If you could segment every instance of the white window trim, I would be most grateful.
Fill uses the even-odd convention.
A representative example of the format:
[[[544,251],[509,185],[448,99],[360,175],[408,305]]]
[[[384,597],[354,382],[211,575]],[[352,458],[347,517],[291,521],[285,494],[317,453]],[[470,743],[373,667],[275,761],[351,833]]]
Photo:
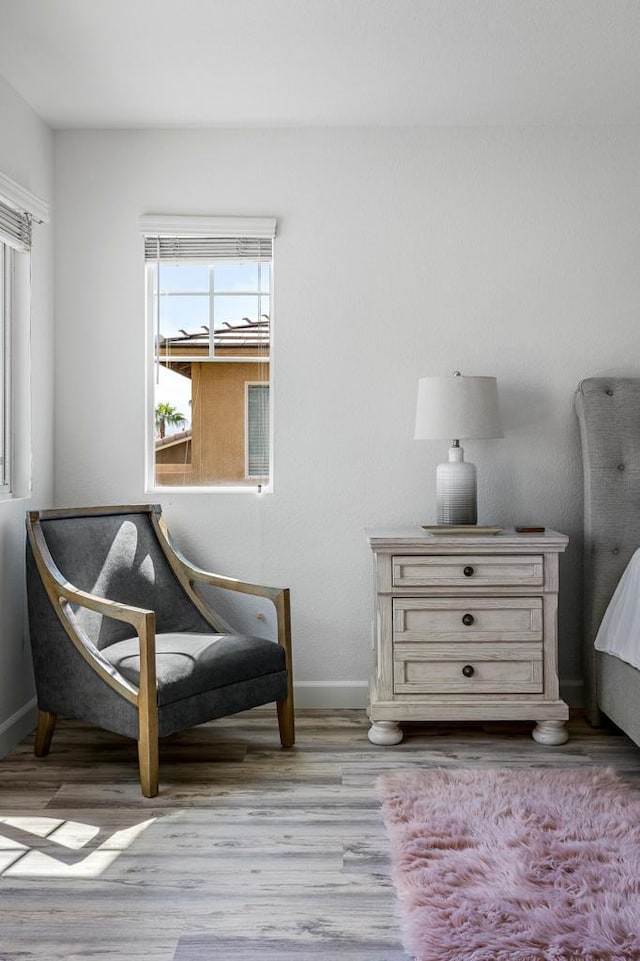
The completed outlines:
[[[4,415],[6,469],[4,475],[8,483],[1,486],[0,501],[19,500],[30,497],[32,490],[31,360],[31,246],[18,237],[3,231],[1,240],[9,253],[9,282],[5,285],[2,318],[4,329],[5,394]],[[46,202],[0,171],[0,202],[34,223],[49,223],[49,208]]]
[[[49,209],[47,203],[10,178],[0,172],[0,200],[17,210],[20,210],[30,215],[35,222],[42,223],[49,223]]]
[[[144,235],[165,236],[203,235],[213,237],[275,237],[277,222],[276,218],[270,217],[250,218],[240,217],[181,216],[165,215],[145,215],[140,218],[140,230]]]
[[[6,333],[5,361],[7,374],[5,409],[5,455],[7,459],[7,484],[0,487],[0,501],[17,500],[29,497],[32,491],[31,398],[30,321],[31,303],[31,253],[19,251],[6,245],[11,263],[9,284],[5,291],[5,299],[8,304],[8,316],[2,318]]]
[[[1,300],[0,307],[0,355],[3,361],[3,373],[0,421],[0,431],[2,431],[2,446],[1,451],[4,461],[0,475],[0,498],[4,500],[12,497],[12,369],[11,358],[14,270],[14,251],[7,244],[3,244],[2,273],[0,289]]]
[[[216,495],[237,494],[256,496],[273,493],[275,489],[274,458],[274,373],[271,359],[274,355],[275,327],[273,323],[275,295],[275,235],[277,222],[275,218],[218,218],[202,217],[198,218],[164,217],[148,215],[140,218],[141,233],[157,233],[159,228],[148,223],[162,220],[166,228],[168,222],[175,225],[177,221],[206,222],[210,225],[202,229],[203,234],[209,233],[214,224],[227,224],[226,232],[232,223],[237,231],[239,222],[261,226],[254,236],[266,236],[261,231],[265,229],[265,224],[271,225],[273,232],[273,254],[271,262],[270,301],[272,320],[270,327],[269,372],[269,441],[270,463],[268,483],[252,485],[220,485],[202,486],[156,485],[155,480],[155,438],[153,428],[148,426],[154,423],[154,389],[155,367],[154,356],[155,320],[153,310],[153,265],[142,263],[145,268],[146,354],[146,427],[145,432],[146,438],[144,464],[144,493],[153,495],[210,494]],[[184,228],[174,228],[178,236]]]
[[[153,268],[145,262],[144,266],[145,288],[145,327],[146,331],[145,346],[145,369],[146,373],[145,388],[146,403],[145,424],[145,492],[154,493],[157,489],[155,485],[155,432],[154,428],[155,418],[155,407],[154,409],[156,366],[155,336],[153,283]]]

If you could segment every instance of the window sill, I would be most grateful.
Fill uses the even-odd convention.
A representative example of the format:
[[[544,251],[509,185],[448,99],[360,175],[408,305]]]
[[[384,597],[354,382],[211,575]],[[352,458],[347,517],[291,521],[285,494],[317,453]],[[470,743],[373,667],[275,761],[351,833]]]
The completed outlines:
[[[0,492],[0,503],[11,502],[11,503],[18,502],[29,502],[32,498],[32,493],[24,494],[15,494],[11,492]]]
[[[145,494],[157,495],[186,494],[237,494],[259,496],[273,493],[273,487],[264,485],[259,492],[258,485],[246,486],[173,486],[167,485],[158,487],[150,487],[145,490]]]

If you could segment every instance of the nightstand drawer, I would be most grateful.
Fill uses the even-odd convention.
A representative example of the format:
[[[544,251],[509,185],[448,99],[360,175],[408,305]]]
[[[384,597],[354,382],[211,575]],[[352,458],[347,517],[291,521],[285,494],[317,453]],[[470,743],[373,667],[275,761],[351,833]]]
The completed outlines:
[[[541,586],[543,582],[543,555],[469,555],[464,556],[452,555],[416,556],[394,556],[392,564],[392,584],[398,587],[462,587],[487,586],[491,587],[508,586]]]
[[[394,648],[394,694],[530,694],[543,692],[543,648],[541,643],[499,645],[485,644],[397,644]]]
[[[393,644],[436,643],[440,641],[458,641],[541,642],[543,637],[542,597],[473,597],[469,598],[453,597],[421,597],[417,598],[394,598],[393,603]]]

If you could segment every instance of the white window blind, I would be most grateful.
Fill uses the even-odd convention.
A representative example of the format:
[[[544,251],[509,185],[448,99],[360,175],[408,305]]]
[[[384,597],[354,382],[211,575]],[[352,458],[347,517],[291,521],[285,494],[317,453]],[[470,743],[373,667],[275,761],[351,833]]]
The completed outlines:
[[[276,224],[275,218],[213,217],[192,217],[149,215],[141,218],[140,225],[144,238],[146,260],[163,262],[198,261],[206,262],[243,261],[269,262],[272,258]]]
[[[233,261],[270,262],[272,258],[272,239],[268,237],[264,238],[254,238],[232,237],[224,238],[195,236],[173,237],[166,237],[158,235],[145,235],[145,260],[152,262],[159,261],[163,263],[172,262],[224,262]]]
[[[31,250],[31,222],[42,223],[48,222],[48,207],[46,203],[5,175],[0,172],[0,242],[12,248],[23,252]]]
[[[31,247],[31,218],[29,214],[15,209],[0,201],[0,242],[20,251],[28,251]]]

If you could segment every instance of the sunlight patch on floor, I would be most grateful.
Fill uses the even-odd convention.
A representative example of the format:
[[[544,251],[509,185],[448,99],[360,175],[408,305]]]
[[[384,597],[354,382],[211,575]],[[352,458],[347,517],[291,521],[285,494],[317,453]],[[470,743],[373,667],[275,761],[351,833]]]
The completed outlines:
[[[67,851],[80,851],[100,834],[100,827],[80,822],[36,816],[18,817],[0,817],[0,832],[2,823],[12,830],[9,837],[0,834],[0,874],[9,877],[36,878],[90,879],[100,876],[157,818],[152,818],[115,832],[96,848],[78,860],[70,861],[67,853],[64,860],[42,850],[39,844],[37,851],[29,845],[29,834],[49,842],[54,852],[54,845],[60,845]],[[22,836],[22,841],[14,835],[18,833]]]

